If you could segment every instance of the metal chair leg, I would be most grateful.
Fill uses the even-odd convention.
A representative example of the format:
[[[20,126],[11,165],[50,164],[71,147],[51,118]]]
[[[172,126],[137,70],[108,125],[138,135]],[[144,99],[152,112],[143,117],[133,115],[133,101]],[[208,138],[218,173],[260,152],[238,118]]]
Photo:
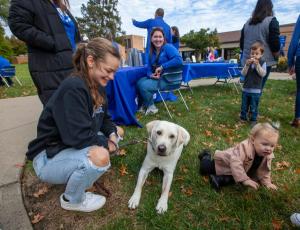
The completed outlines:
[[[180,89],[176,90],[178,91],[184,104],[185,104],[186,109],[189,111],[189,109],[184,98],[183,97],[180,91]]]
[[[1,75],[1,77],[2,80],[9,89],[10,86],[6,80],[4,76],[3,78]]]
[[[168,113],[171,119],[173,119],[173,118],[165,102],[165,101],[162,96],[159,90],[158,91],[158,92],[161,98]]]
[[[19,84],[21,87],[22,85],[21,81],[16,77],[18,76],[15,76],[16,80]]]

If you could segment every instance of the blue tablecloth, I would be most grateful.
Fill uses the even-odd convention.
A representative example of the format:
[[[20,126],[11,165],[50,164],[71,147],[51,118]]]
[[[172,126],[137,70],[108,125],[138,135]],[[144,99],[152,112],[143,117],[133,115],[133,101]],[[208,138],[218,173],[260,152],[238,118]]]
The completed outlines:
[[[228,68],[237,66],[237,64],[231,63],[187,63],[189,64],[184,64],[183,75],[183,82],[187,84],[190,80],[199,78],[216,77],[219,79],[222,78],[228,78],[229,74],[228,73]]]
[[[141,127],[135,116],[137,109],[137,105],[136,96],[137,98],[136,84],[139,79],[147,75],[147,67],[146,66],[142,67],[126,67],[118,69],[115,74],[114,80],[109,82],[106,88],[107,95],[109,104],[109,111],[111,115],[114,122],[120,125],[136,125]],[[174,101],[178,98],[174,94],[170,93],[164,93],[163,96],[165,100]],[[155,102],[162,101],[158,96],[155,100]]]
[[[141,126],[136,119],[135,114],[137,108],[137,104],[135,100],[137,94],[136,89],[136,83],[141,77],[146,76],[147,72],[147,67],[126,67],[124,68],[120,68],[115,74],[114,80],[109,82],[106,88],[107,95],[109,104],[109,111],[111,115],[113,120],[118,124],[127,125],[136,125]]]

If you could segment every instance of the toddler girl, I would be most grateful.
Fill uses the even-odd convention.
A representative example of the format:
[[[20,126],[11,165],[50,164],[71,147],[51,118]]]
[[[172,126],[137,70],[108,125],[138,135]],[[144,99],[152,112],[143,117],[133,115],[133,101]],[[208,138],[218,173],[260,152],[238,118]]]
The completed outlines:
[[[271,162],[274,157],[273,151],[278,141],[279,136],[278,125],[272,125],[268,123],[258,123],[251,129],[249,138],[236,145],[236,146],[223,151],[216,150],[213,161],[209,152],[210,151],[205,150],[199,155],[200,165],[200,173],[203,175],[209,175],[212,187],[218,191],[221,187],[236,182],[254,188],[255,190],[259,188],[260,184],[265,186],[269,189],[277,190],[277,186],[271,182]]]

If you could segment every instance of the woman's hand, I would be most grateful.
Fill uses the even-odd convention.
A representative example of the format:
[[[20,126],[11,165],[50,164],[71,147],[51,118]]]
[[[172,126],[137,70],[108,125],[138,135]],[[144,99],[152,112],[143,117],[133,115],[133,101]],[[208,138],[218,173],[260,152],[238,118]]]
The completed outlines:
[[[160,76],[162,72],[163,68],[161,66],[157,68],[156,67],[154,75],[159,75]]]
[[[113,135],[110,135],[108,142],[108,144],[109,152],[112,153],[116,151],[117,149],[117,136],[115,134],[111,134]]]
[[[160,75],[156,75],[155,73],[151,75],[151,78],[155,79],[159,79],[160,77]]]
[[[295,66],[289,67],[289,71],[288,69],[290,75],[293,75],[295,72]]]
[[[254,181],[250,179],[247,180],[242,182],[243,185],[251,187],[256,190],[259,188],[259,184]]]

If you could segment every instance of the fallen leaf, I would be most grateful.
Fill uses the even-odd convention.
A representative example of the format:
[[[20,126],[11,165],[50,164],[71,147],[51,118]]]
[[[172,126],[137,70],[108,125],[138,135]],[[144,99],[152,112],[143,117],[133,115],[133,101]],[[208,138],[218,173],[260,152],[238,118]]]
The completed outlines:
[[[127,169],[127,167],[126,166],[122,164],[120,168],[119,169],[120,175],[123,176],[127,175],[128,174]]]
[[[222,218],[222,216],[218,219],[222,222],[228,222],[230,219],[231,218],[227,216],[223,216]]]
[[[35,224],[41,221],[44,217],[44,216],[38,213],[39,214],[34,215],[33,219],[31,221],[32,224]]]
[[[208,130],[205,130],[205,135],[209,137],[210,136],[212,136],[212,132]]]
[[[205,183],[208,183],[209,181],[209,177],[208,176],[204,176],[202,177]]]
[[[296,175],[297,174],[300,174],[300,168],[299,168],[295,170]]]
[[[126,150],[124,149],[120,149],[119,154],[121,156],[126,156]]]
[[[44,186],[37,191],[38,192],[33,193],[33,196],[36,198],[38,198],[43,195],[47,193],[48,191],[48,187],[46,186]]]
[[[23,168],[24,166],[24,164],[22,163],[18,163],[14,165],[14,167],[19,168]]]
[[[181,167],[180,165],[180,170],[181,172],[186,173],[188,172],[188,168],[184,165],[182,165]]]
[[[182,184],[181,188],[181,192],[187,195],[187,196],[191,196],[193,193],[192,188],[191,187],[187,188],[185,188]]]
[[[170,191],[168,194],[169,199],[172,195],[172,192]]]
[[[290,167],[290,163],[286,161],[281,161],[283,162],[276,162],[276,168],[273,170],[283,170],[289,167]]]
[[[210,148],[214,145],[212,143],[202,142],[202,144],[209,148]]]
[[[281,230],[282,229],[282,225],[283,221],[274,219],[272,221],[273,230]]]

